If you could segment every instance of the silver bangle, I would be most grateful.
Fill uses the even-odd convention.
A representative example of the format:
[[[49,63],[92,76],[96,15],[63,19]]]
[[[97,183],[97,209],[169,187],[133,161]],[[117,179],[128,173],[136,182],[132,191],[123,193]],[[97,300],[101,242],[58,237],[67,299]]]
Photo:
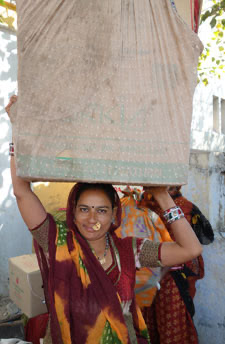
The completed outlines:
[[[184,214],[180,207],[176,206],[174,207],[173,207],[165,211],[163,214],[164,219],[166,220],[168,224],[170,224],[177,220],[178,220],[184,217]]]

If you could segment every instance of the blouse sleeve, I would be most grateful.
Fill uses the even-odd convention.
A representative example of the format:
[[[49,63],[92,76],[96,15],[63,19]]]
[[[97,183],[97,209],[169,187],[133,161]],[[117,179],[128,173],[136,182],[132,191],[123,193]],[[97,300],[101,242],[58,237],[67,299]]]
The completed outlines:
[[[44,252],[48,252],[48,244],[49,226],[49,219],[48,214],[47,216],[43,222],[38,226],[30,231],[33,236],[33,237],[41,247],[42,248]]]
[[[162,264],[160,260],[160,255],[161,243],[150,241],[152,240],[146,239],[137,239],[136,247],[136,253],[135,257],[136,265],[137,268],[148,267],[153,267],[151,268],[158,267],[162,267]]]

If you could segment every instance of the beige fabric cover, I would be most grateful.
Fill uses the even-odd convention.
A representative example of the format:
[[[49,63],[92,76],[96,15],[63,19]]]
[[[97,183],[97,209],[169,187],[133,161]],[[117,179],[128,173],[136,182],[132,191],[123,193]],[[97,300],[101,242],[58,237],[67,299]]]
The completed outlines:
[[[190,131],[192,111],[192,98],[196,83],[196,69],[198,59],[202,46],[198,38],[172,7],[170,0],[47,0],[17,0],[18,24],[18,55],[19,59],[18,90],[16,145],[16,159],[18,175],[35,180],[91,181],[147,185],[152,184],[183,184],[187,182]]]
[[[198,21],[196,24],[194,18],[195,0],[174,0],[174,2],[176,6],[176,8],[179,14],[182,18],[189,26],[191,29],[193,24],[193,26],[197,25],[198,27]],[[198,0],[199,4],[199,18],[200,16],[201,10],[203,2],[203,0]]]
[[[174,2],[176,6],[176,8],[179,14],[183,19],[189,26],[191,29],[192,27],[192,19],[194,16],[194,0],[180,0],[174,0]],[[191,1],[192,1],[192,5],[191,2]],[[191,12],[192,9],[192,14]]]

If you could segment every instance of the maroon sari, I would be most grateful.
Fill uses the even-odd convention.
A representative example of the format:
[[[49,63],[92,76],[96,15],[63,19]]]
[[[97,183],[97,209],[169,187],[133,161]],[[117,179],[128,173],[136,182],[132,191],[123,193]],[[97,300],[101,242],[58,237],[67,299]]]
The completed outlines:
[[[81,279],[72,259],[61,260],[57,259],[57,226],[51,215],[48,215],[49,224],[48,245],[48,249],[46,253],[41,246],[35,243],[35,247],[44,283],[45,292],[48,309],[50,316],[50,324],[52,340],[53,344],[58,344],[67,343],[63,337],[66,338],[67,334],[62,334],[62,328],[59,322],[57,310],[55,306],[56,296],[62,301],[64,314],[69,327],[70,336],[68,343],[89,343],[90,331],[88,330],[95,327],[96,322],[102,311],[106,310],[113,322],[119,325],[115,328],[117,329],[120,337],[115,343],[125,343],[130,344],[135,335],[135,342],[142,343],[150,343],[144,320],[140,327],[140,317],[143,318],[137,311],[134,294],[135,276],[136,269],[133,248],[134,238],[119,239],[113,231],[120,225],[121,219],[121,207],[119,198],[117,195],[116,204],[117,208],[116,221],[117,225],[111,223],[110,232],[112,242],[111,247],[113,259],[113,263],[116,267],[111,271],[104,271],[91,250],[87,242],[80,234],[74,222],[74,217],[73,213],[75,196],[81,185],[76,183],[69,196],[67,210],[67,235],[66,239],[68,252],[68,257],[74,254],[74,243],[77,242],[82,251],[84,265],[90,282],[86,287],[82,284]],[[129,303],[131,319],[133,328],[133,337],[129,328],[130,321],[123,312],[121,305]],[[121,267],[121,272],[117,271],[118,264],[114,264],[116,259],[113,254],[116,250],[119,257],[119,263]],[[141,240],[135,241],[140,244]]]

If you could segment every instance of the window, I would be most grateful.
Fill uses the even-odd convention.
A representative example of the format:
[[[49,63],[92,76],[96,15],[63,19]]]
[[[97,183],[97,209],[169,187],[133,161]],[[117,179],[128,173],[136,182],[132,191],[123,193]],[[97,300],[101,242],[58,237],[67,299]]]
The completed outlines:
[[[220,106],[219,98],[217,96],[213,96],[213,130],[218,133],[220,133],[220,113],[219,104]]]
[[[225,99],[221,99],[221,133],[225,135]]]
[[[215,96],[213,96],[213,131],[214,131],[219,134],[224,134],[225,136],[225,99]]]

